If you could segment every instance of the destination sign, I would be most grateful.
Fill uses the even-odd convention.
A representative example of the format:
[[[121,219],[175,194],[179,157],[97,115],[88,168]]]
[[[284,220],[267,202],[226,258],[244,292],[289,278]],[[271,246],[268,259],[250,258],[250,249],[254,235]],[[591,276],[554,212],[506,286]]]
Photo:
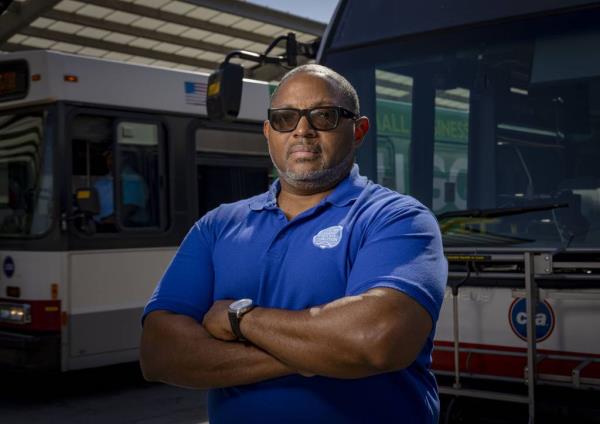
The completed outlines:
[[[13,62],[8,62],[0,65],[0,101],[6,101],[18,99],[25,97],[27,95],[28,85],[28,71],[26,62],[22,61],[17,61]]]

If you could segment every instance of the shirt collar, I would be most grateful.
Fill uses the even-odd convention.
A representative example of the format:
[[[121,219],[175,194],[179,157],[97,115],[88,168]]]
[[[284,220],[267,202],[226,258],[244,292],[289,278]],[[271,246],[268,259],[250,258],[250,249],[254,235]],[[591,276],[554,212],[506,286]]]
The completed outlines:
[[[249,205],[252,210],[259,211],[264,209],[268,209],[273,208],[277,206],[277,196],[280,190],[280,183],[278,178],[270,186],[268,191],[256,197]]]
[[[354,201],[358,198],[360,194],[366,186],[368,182],[367,178],[359,174],[359,168],[357,164],[354,164],[348,176],[338,184],[332,193],[323,200],[323,202],[329,203],[335,206],[341,207],[345,206]]]
[[[359,174],[359,168],[357,164],[354,164],[348,176],[337,185],[332,193],[327,196],[321,203],[329,203],[335,206],[342,207],[356,200],[362,191],[366,186],[368,182],[367,178]],[[250,209],[257,211],[277,207],[277,196],[280,190],[280,182],[278,178],[272,184],[267,192],[260,195],[250,203]]]

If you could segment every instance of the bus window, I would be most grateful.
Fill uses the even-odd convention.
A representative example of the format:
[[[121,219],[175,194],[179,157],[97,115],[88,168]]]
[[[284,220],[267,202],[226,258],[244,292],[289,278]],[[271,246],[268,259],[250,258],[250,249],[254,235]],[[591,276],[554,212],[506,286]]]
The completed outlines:
[[[202,165],[198,166],[198,190],[199,210],[201,215],[217,207],[221,204],[234,202],[264,192],[268,189],[270,168],[266,167],[255,167],[250,164],[246,166],[228,166],[224,165],[218,166]]]
[[[45,118],[43,112],[31,112],[27,113],[8,113],[0,114],[0,236],[30,236],[44,234],[50,227],[52,220],[52,142],[44,138]]]
[[[163,228],[166,223],[164,208],[165,198],[160,185],[163,168],[159,155],[159,126],[155,124],[119,121],[112,117],[87,115],[79,115],[73,120],[72,135],[73,162],[72,189],[74,194],[80,188],[90,188],[96,192],[100,212],[86,219],[92,220],[96,233],[114,233],[124,230]],[[84,220],[79,222],[78,229],[85,231],[90,224]]]
[[[272,179],[273,169],[272,164],[269,158],[267,144],[262,133],[258,132],[239,131],[201,128],[196,131],[197,168],[199,213],[202,215],[223,203],[229,203],[261,193],[266,191]]]
[[[409,166],[411,135],[412,91],[413,79],[405,75],[387,70],[375,69],[376,91],[377,157],[377,182],[398,192],[405,193],[409,192]]]
[[[159,128],[157,124],[129,122],[120,122],[117,126],[117,134],[120,154],[119,175],[120,187],[121,223],[124,227],[161,227],[161,194],[160,179],[161,173],[159,157]]]
[[[600,102],[600,68],[584,47],[600,41],[599,32],[571,27],[564,33],[545,26],[542,32],[528,30],[510,37],[500,37],[491,29],[465,44],[462,38],[451,45],[439,46],[429,38],[399,41],[395,44],[365,48],[361,57],[373,78],[370,89],[376,96],[375,111],[365,110],[366,115],[376,111],[378,182],[414,196],[438,214],[453,210],[511,208],[524,209],[523,213],[454,226],[456,233],[446,233],[445,246],[458,247],[492,243],[486,235],[494,235],[493,243],[553,247],[591,247],[600,241],[600,168],[597,164],[600,153],[600,121],[598,113]],[[555,209],[527,212],[527,208],[541,205],[564,205]],[[338,56],[351,63],[350,53]]]
[[[467,177],[469,126],[469,104],[470,90],[460,87],[436,90],[435,105],[434,171],[433,180],[433,193],[432,210],[437,214],[453,210],[466,209],[467,189]]]
[[[76,190],[84,188],[93,188],[98,192],[100,207],[100,213],[92,217],[86,217],[82,220],[75,221],[78,230],[85,230],[92,224],[87,221],[92,221],[97,231],[102,232],[116,232],[113,216],[114,210],[113,197],[112,193],[114,176],[112,166],[112,156],[108,153],[112,144],[112,119],[107,117],[86,115],[78,115],[72,122],[71,126],[72,136],[72,191],[74,200]]]

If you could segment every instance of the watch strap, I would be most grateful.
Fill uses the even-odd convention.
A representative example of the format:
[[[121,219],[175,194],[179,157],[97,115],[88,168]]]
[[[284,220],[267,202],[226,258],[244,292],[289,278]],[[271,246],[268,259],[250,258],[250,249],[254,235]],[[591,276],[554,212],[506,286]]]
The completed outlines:
[[[238,318],[237,314],[233,311],[229,311],[228,314],[231,327],[233,333],[239,341],[247,341],[244,337],[241,332],[240,325],[240,319],[241,317]]]

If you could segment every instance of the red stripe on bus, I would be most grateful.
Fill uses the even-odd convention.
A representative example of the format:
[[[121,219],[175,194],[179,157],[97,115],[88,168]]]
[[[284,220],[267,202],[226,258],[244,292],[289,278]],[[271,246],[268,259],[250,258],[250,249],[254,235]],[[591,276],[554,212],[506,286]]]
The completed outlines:
[[[496,352],[459,352],[459,368],[461,372],[488,375],[492,377],[499,377],[524,378],[524,370],[527,364],[526,349],[506,346],[469,343],[460,343],[461,349],[471,349],[492,350]],[[583,360],[564,358],[566,359],[543,358],[539,355],[550,355],[577,356],[583,358],[595,359],[600,358],[600,354],[537,349],[538,357],[542,359],[538,364],[538,373],[571,378],[573,369],[580,365]],[[454,371],[454,351],[434,349],[432,356],[433,360],[432,367],[434,371]],[[581,371],[580,378],[600,378],[600,362],[592,362]],[[435,341],[435,347],[453,347],[453,343],[445,341]],[[508,353],[522,353],[524,356],[512,356]]]

